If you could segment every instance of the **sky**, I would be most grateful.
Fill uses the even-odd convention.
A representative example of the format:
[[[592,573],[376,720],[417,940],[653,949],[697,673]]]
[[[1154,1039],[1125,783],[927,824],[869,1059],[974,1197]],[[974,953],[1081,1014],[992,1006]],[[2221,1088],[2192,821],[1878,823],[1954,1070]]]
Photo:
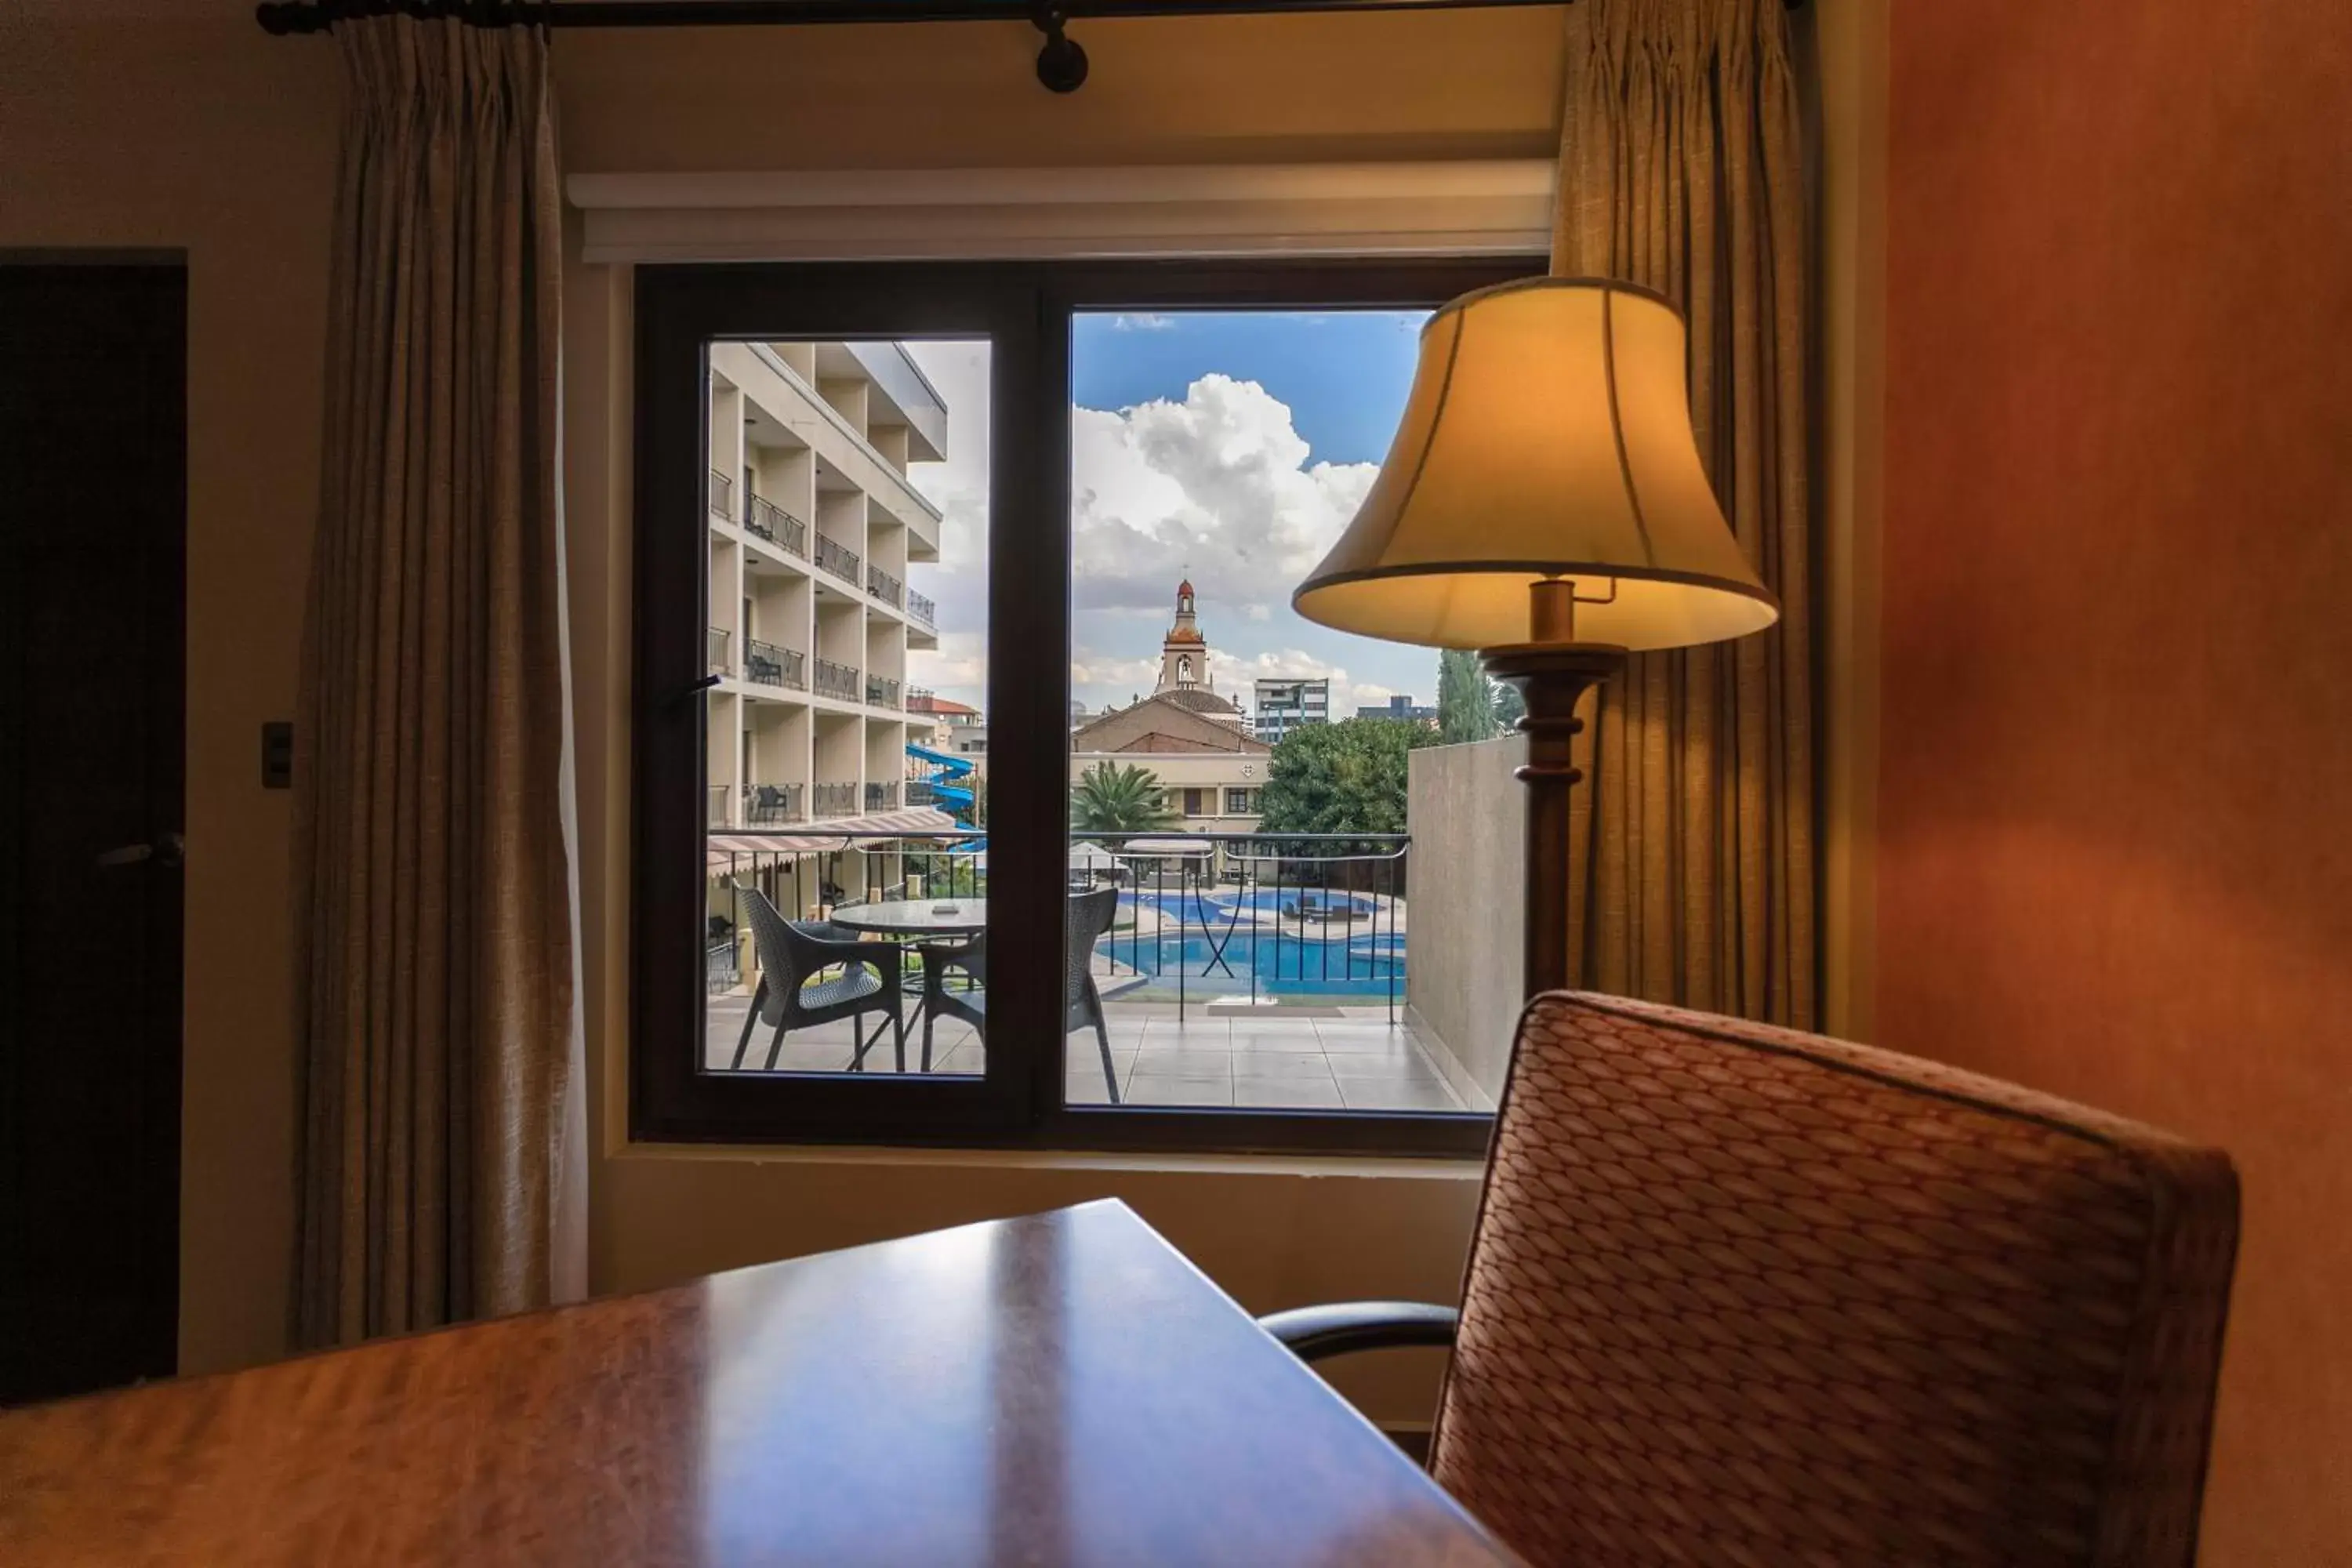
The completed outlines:
[[[1150,693],[1179,580],[1191,576],[1216,689],[1248,709],[1255,678],[1329,677],[1335,716],[1403,692],[1433,702],[1436,658],[1432,650],[1333,633],[1293,614],[1288,595],[1348,522],[1378,471],[1409,388],[1424,311],[1249,312],[1082,315],[1074,331],[1072,695],[1093,711]],[[948,405],[947,460],[910,468],[912,483],[942,509],[941,563],[913,567],[910,585],[939,602],[940,651],[909,651],[909,682],[984,709],[988,403],[985,344],[912,342],[906,345]]]

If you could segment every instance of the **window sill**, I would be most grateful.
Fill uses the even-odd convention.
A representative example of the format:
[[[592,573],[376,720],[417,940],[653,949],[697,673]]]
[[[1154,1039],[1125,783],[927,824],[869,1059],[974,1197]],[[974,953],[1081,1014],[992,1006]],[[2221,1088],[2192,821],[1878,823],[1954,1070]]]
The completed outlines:
[[[1475,1184],[1484,1180],[1484,1158],[1202,1152],[1070,1151],[1004,1148],[946,1148],[873,1145],[750,1144],[622,1142],[605,1153],[614,1162],[1027,1169],[1361,1179],[1405,1179]]]

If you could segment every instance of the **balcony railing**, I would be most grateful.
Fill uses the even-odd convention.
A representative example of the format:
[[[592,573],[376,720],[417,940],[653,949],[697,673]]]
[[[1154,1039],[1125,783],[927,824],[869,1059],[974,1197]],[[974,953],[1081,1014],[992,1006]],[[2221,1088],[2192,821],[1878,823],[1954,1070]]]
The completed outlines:
[[[812,815],[818,819],[858,816],[859,785],[854,782],[819,783],[813,786]]]
[[[934,784],[929,780],[908,779],[902,784],[904,802],[909,807],[929,806],[937,803],[940,798]]]
[[[816,694],[851,702],[860,700],[860,671],[855,668],[821,658],[814,660],[814,689]]]
[[[805,821],[804,804],[806,786],[799,783],[782,784],[756,784],[747,786],[745,815],[747,823],[756,826],[769,826]]]
[[[859,582],[861,559],[858,553],[819,531],[816,535],[814,560],[820,567],[855,585]]]
[[[936,627],[936,605],[931,599],[909,589],[906,595],[906,609],[910,617],[927,626]]]
[[[866,700],[869,705],[895,709],[901,708],[901,683],[896,679],[868,676],[866,685]]]
[[[899,786],[895,783],[867,783],[865,787],[865,809],[870,813],[897,809]]]
[[[710,627],[707,629],[707,667],[710,673],[730,673],[732,669],[730,644],[732,636],[727,628]]]
[[[748,637],[745,642],[744,678],[750,681],[800,689],[806,689],[805,658],[803,652]]]
[[[748,497],[744,522],[747,531],[793,554],[805,558],[807,553],[807,527],[804,521],[765,498],[755,494]]]
[[[730,786],[723,784],[708,785],[708,826],[715,827],[730,826]]]
[[[900,579],[877,565],[869,564],[866,569],[866,584],[869,595],[895,607],[901,606],[904,597],[904,585]]]
[[[733,519],[733,480],[728,474],[713,467],[709,471],[709,504],[710,511],[723,518]]]

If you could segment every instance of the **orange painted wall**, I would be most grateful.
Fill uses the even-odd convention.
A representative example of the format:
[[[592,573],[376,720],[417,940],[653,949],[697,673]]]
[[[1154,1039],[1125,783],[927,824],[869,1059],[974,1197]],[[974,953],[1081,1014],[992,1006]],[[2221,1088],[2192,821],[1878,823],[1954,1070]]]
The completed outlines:
[[[2208,1507],[2205,1561],[2234,1564],[2352,1562],[2352,8],[2336,0],[2143,0],[2125,6],[1941,0],[1894,8],[1890,82],[1876,1038],[2135,1115],[2232,1151],[2245,1184],[2245,1226]]]

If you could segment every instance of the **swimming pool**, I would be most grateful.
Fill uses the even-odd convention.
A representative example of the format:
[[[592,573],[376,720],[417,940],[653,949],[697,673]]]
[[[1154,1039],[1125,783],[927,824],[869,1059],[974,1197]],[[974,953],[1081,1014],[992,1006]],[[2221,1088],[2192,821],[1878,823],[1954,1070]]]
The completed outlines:
[[[1257,992],[1276,994],[1364,995],[1384,998],[1405,979],[1405,937],[1397,931],[1333,940],[1303,939],[1285,931],[1242,929],[1223,939],[1222,946],[1197,932],[1179,938],[1171,931],[1156,936],[1116,931],[1097,942],[1097,954],[1150,978],[1154,989],[1173,989],[1181,975],[1185,989],[1204,992]]]

